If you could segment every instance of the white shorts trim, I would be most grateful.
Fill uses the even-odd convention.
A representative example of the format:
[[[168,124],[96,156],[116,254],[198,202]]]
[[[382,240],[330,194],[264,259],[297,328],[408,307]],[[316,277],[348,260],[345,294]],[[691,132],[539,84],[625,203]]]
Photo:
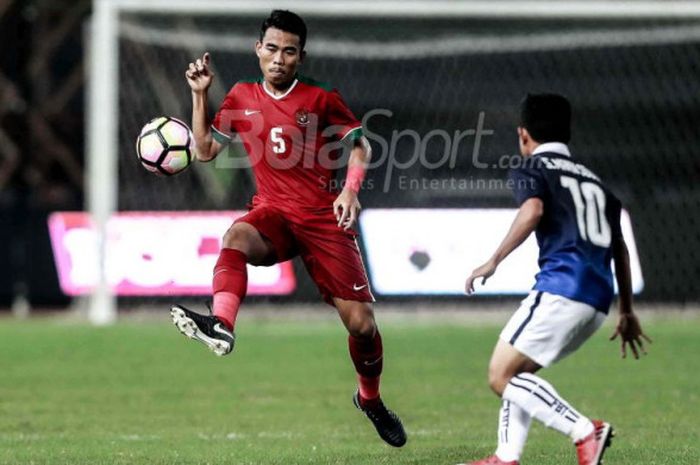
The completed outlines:
[[[500,334],[500,338],[543,367],[547,367],[578,349],[602,324],[606,315],[587,304],[569,299],[565,297],[541,291],[531,291],[510,319]]]

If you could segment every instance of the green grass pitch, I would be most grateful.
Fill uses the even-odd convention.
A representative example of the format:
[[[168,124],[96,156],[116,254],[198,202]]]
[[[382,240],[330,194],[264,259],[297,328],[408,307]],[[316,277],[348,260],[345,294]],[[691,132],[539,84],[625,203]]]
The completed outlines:
[[[25,322],[0,319],[0,464],[94,465],[255,464],[452,464],[489,455],[495,446],[498,401],[486,385],[485,366],[501,325],[468,326],[446,322],[420,323],[409,320],[380,320],[385,346],[384,398],[401,416],[409,434],[408,446],[397,450],[381,443],[368,421],[350,403],[355,384],[344,331],[337,321],[304,322],[244,320],[238,326],[238,346],[233,354],[221,359],[178,334],[164,313],[161,321],[125,322],[105,329],[41,318]],[[620,360],[617,344],[608,342],[609,325],[595,335],[583,349],[558,365],[542,372],[573,405],[589,416],[607,418],[619,432],[606,456],[606,465],[700,465],[700,337],[700,321],[697,317],[678,321],[669,318],[646,321],[646,328],[655,341],[642,361]],[[574,450],[568,439],[537,424],[532,429],[522,464],[544,465],[576,464]]]

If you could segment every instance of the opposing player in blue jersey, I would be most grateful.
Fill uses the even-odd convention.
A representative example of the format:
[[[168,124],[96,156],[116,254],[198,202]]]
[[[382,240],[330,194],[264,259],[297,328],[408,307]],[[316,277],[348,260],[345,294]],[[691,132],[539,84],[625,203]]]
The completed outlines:
[[[471,273],[464,285],[468,294],[474,293],[474,280],[482,277],[482,284],[495,273],[498,265],[535,230],[539,247],[539,272],[533,289],[501,332],[489,365],[489,385],[502,399],[498,430],[498,447],[494,455],[470,465],[517,465],[533,418],[569,436],[576,444],[579,465],[599,465],[613,434],[611,424],[600,420],[589,420],[559,395],[552,385],[535,374],[540,368],[549,366],[575,350],[600,327],[612,302],[614,290],[611,260],[615,262],[616,276],[619,292],[619,321],[612,339],[621,336],[623,358],[629,345],[636,359],[644,349],[642,338],[647,340],[631,307],[631,281],[628,252],[620,228],[621,204],[593,172],[572,158],[566,145],[570,138],[571,107],[565,97],[552,94],[530,94],[522,101],[521,122],[518,133],[523,166],[511,171],[510,177],[519,211],[508,233],[491,258]]]

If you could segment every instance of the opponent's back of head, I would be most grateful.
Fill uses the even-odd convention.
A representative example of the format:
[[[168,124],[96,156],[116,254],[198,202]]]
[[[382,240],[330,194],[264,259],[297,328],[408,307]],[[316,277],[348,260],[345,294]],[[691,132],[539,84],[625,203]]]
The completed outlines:
[[[528,93],[521,103],[521,120],[520,125],[527,130],[531,138],[540,143],[553,142],[569,143],[571,133],[571,106],[568,100],[562,95],[549,93],[533,94]]]
[[[307,28],[305,23],[301,17],[291,11],[285,10],[274,10],[269,14],[271,15],[262,22],[260,33],[260,40],[262,43],[266,30],[271,27],[294,34],[298,36],[301,49],[304,50],[307,34]]]

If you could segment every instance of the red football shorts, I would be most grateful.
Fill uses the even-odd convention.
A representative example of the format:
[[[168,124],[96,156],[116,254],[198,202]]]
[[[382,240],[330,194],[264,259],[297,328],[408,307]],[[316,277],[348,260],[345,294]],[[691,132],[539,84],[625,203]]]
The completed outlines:
[[[260,234],[271,242],[275,251],[274,259],[262,265],[268,266],[300,256],[310,276],[317,286],[325,301],[332,306],[334,297],[352,301],[375,302],[356,239],[357,233],[352,230],[345,231],[338,226],[331,207],[310,211],[282,209],[268,204],[254,203],[248,213],[237,219],[234,223],[245,222],[254,227]]]

